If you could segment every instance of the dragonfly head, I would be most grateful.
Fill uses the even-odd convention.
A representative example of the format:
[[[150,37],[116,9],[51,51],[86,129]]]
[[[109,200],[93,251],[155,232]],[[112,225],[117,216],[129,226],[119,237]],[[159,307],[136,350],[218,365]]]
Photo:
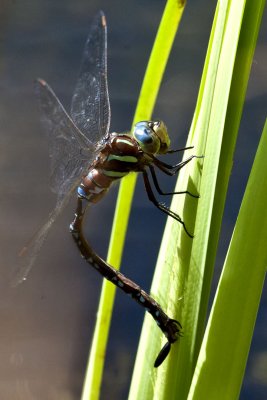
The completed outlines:
[[[157,120],[159,121],[142,121],[135,124],[133,131],[133,136],[140,146],[144,152],[148,153],[157,154],[157,153],[162,154],[166,153],[168,151],[170,144],[170,139],[168,135],[167,128],[163,121]]]

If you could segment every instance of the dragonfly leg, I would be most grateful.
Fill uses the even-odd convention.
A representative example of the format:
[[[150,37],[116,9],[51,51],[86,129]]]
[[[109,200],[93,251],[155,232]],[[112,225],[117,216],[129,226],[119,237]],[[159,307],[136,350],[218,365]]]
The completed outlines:
[[[187,147],[182,148],[178,149],[171,150],[173,149],[171,149],[166,152],[166,154],[171,154],[187,150],[192,149],[195,147],[193,146],[189,146]]]
[[[185,231],[190,238],[191,238],[195,237],[193,235],[189,233],[184,222],[179,215],[170,210],[165,204],[159,202],[156,198],[152,190],[147,173],[144,169],[143,173],[143,177],[145,186],[148,196],[149,200],[160,210],[173,218],[183,225],[183,227]]]
[[[187,160],[182,161],[177,164],[173,165],[168,164],[158,159],[154,156],[153,157],[153,162],[160,170],[168,175],[172,176],[176,174],[176,173],[193,159],[196,158],[203,158],[203,156],[199,156],[191,155],[191,156],[186,159]]]
[[[155,187],[158,193],[162,195],[166,195],[183,194],[187,194],[195,198],[199,198],[199,195],[195,195],[188,191],[189,190],[184,191],[172,192],[163,192],[160,187],[158,181],[155,170],[153,166],[149,165],[149,167],[153,181]]]
[[[168,317],[168,316],[157,302],[139,286],[136,283],[129,279],[105,261],[98,255],[95,252],[84,237],[82,226],[85,209],[84,199],[78,197],[77,207],[74,219],[70,227],[70,231],[77,246],[83,258],[90,264],[104,277],[110,281],[123,291],[130,296],[150,313],[166,337],[169,345],[165,345],[159,354],[155,362],[155,367],[157,367],[164,361],[168,354],[172,343],[176,342],[181,333],[181,324],[177,321]],[[164,347],[169,347],[168,351]]]

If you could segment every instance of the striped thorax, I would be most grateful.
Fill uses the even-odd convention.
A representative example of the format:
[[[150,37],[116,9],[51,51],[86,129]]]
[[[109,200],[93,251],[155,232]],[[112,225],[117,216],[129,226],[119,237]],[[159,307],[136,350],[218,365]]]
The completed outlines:
[[[161,121],[142,121],[135,124],[132,132],[119,134],[115,133],[110,134],[106,140],[100,152],[90,168],[87,175],[83,177],[82,182],[78,189],[78,193],[80,197],[85,198],[90,202],[95,203],[99,201],[106,193],[113,182],[125,176],[130,172],[140,172],[144,170],[146,166],[152,163],[151,155],[166,153],[169,149],[170,141],[167,131],[166,125]]]

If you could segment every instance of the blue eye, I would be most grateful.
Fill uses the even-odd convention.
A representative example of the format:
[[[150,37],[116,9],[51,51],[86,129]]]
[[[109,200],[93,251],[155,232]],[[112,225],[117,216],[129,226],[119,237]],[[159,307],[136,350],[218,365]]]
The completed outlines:
[[[134,134],[136,139],[146,145],[147,144],[151,144],[153,141],[153,139],[151,135],[151,130],[143,127],[142,127],[136,129]]]
[[[151,127],[151,122],[149,121],[141,121],[135,125],[133,132],[133,136],[136,140],[144,152],[155,154],[159,151],[160,147],[160,140],[157,136],[154,131]]]

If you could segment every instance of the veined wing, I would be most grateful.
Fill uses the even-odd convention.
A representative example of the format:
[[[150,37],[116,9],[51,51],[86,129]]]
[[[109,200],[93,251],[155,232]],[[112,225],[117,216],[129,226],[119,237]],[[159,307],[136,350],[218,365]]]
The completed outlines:
[[[36,80],[36,89],[39,99],[42,112],[42,118],[49,137],[49,153],[51,161],[51,176],[50,181],[51,189],[58,194],[59,197],[69,192],[77,178],[81,176],[86,167],[90,165],[95,156],[96,148],[77,127],[69,116],[53,91],[43,79]]]
[[[73,96],[71,110],[71,115],[73,120],[77,126],[92,143],[96,143],[104,138],[108,134],[110,123],[110,108],[108,92],[107,73],[107,44],[106,21],[104,14],[101,10],[96,16],[92,24],[90,32],[87,39],[83,55],[81,68]]]
[[[71,195],[77,186],[82,175],[93,160],[99,147],[98,143],[108,133],[110,121],[110,110],[107,85],[106,56],[106,23],[104,15],[101,11],[96,17],[92,25],[90,33],[86,43],[81,70],[72,101],[72,113],[73,121],[69,116],[53,91],[46,82],[40,79],[36,80],[36,90],[39,97],[43,120],[49,137],[49,153],[51,160],[51,178],[50,182],[52,190],[57,193],[58,197],[56,207],[50,214],[46,223],[40,228],[31,241],[22,251],[22,266],[20,266],[13,285],[18,284],[26,279],[45,240],[54,222],[68,202]]]
[[[19,255],[20,259],[18,268],[12,281],[12,286],[15,287],[24,281],[25,281],[31,270],[33,266],[43,244],[53,224],[62,211],[68,203],[71,196],[80,181],[77,178],[77,182],[74,182],[72,187],[69,191],[69,193],[64,196],[60,196],[55,207],[49,216],[45,224],[38,230],[29,243],[21,251]]]
[[[49,150],[51,161],[51,188],[58,194],[57,203],[53,211],[50,213],[46,223],[38,230],[28,245],[23,248],[20,255],[19,267],[15,275],[12,285],[15,286],[22,282],[26,279],[32,268],[43,244],[53,224],[68,202],[72,194],[77,187],[85,170],[90,164],[95,156],[96,149],[80,131],[75,125],[50,87],[45,81],[40,79],[36,81],[36,88],[39,98],[42,111],[42,115],[49,137]]]

